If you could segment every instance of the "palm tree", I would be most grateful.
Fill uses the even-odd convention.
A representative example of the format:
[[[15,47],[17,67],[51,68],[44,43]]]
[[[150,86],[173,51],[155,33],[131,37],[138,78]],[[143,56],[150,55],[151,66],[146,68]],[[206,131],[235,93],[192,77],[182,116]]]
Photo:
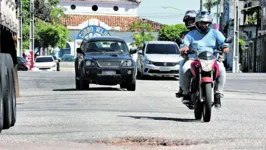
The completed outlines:
[[[211,12],[211,8],[212,8],[219,5],[220,4],[220,0],[206,0],[206,2],[202,5],[209,11],[207,12]]]

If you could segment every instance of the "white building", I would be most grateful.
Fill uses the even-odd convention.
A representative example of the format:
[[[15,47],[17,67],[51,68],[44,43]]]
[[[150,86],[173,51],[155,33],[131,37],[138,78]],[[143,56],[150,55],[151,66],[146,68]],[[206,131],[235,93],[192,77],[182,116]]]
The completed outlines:
[[[61,54],[60,52],[59,57],[66,53],[70,54],[75,55],[75,49],[80,46],[81,41],[84,36],[98,36],[107,34],[108,35],[113,35],[121,37],[125,39],[127,43],[131,43],[133,41],[132,38],[133,32],[128,31],[131,24],[136,21],[139,21],[140,19],[137,12],[139,6],[141,2],[140,0],[60,0],[60,6],[64,8],[67,18],[62,18],[62,23],[66,25],[70,32],[69,41],[67,45],[67,49],[61,49]],[[147,23],[151,24],[155,31],[158,31],[162,25],[156,22],[146,19]]]

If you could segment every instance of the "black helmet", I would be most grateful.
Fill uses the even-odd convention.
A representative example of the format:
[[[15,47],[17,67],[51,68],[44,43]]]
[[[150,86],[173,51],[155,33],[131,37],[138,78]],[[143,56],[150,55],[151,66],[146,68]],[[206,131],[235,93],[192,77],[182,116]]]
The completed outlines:
[[[196,26],[196,28],[197,28],[199,32],[204,33],[208,33],[209,31],[212,27],[213,18],[211,16],[209,12],[205,11],[201,11],[201,12],[197,14],[195,22]],[[199,22],[204,22],[209,23],[209,25],[207,29],[201,29],[198,25]]]
[[[197,13],[195,10],[188,10],[187,12],[186,10],[185,17],[184,15],[183,21],[188,29],[194,28],[195,26],[195,20]]]

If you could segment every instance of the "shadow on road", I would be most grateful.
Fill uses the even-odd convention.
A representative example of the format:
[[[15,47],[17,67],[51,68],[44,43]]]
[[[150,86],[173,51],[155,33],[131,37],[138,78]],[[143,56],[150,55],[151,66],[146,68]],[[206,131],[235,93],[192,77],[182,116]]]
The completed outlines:
[[[191,119],[183,118],[175,118],[161,117],[156,117],[142,116],[118,116],[121,117],[127,117],[137,119],[146,119],[157,120],[166,121],[170,121],[185,122],[200,122],[200,120]]]
[[[74,88],[59,89],[53,89],[53,91],[127,91],[124,89],[115,88],[109,87],[92,87],[94,88],[90,88],[87,90],[78,90]]]
[[[141,78],[137,78],[137,80],[145,80],[160,81],[176,81],[180,79],[177,77],[158,77],[146,76],[142,78],[140,79]]]

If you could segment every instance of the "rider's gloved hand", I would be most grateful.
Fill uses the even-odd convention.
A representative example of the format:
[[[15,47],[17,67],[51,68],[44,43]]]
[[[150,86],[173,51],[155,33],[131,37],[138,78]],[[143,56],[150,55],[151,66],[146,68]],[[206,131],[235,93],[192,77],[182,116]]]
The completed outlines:
[[[224,46],[223,51],[225,54],[229,53],[230,50],[229,47],[225,47]]]
[[[182,53],[186,53],[189,49],[189,47],[187,46],[185,46],[181,48],[180,51]]]

